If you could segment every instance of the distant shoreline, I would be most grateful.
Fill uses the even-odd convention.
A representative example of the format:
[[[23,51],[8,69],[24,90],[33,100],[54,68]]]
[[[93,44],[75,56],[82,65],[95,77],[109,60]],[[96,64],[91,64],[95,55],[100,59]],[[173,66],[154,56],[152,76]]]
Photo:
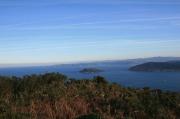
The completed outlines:
[[[129,68],[130,71],[134,71],[149,72],[180,72],[180,61],[173,61],[171,62],[149,62],[134,66]]]

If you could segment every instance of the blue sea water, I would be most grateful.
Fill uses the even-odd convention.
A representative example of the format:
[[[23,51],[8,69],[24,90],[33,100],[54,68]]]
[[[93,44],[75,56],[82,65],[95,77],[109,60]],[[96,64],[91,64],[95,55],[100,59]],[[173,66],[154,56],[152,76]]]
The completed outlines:
[[[76,64],[78,65],[66,65],[52,66],[26,67],[6,68],[0,68],[0,75],[3,76],[21,76],[35,74],[40,74],[54,72],[59,72],[66,75],[71,78],[81,79],[86,78],[92,78],[95,76],[99,75],[105,77],[108,81],[113,82],[115,82],[122,85],[122,86],[138,88],[147,87],[165,90],[176,91],[180,92],[180,72],[133,72],[128,70],[129,66],[127,65],[122,64],[116,65],[96,65],[92,66],[84,65],[80,65]],[[79,72],[82,68],[93,67],[103,70],[104,71],[96,74],[84,74]]]

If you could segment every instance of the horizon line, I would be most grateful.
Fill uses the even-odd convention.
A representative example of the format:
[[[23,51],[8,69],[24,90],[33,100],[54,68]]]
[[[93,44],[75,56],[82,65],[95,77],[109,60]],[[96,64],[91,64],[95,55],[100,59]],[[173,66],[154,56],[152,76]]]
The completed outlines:
[[[39,63],[38,62],[36,63],[14,63],[0,64],[0,68],[4,68],[17,67],[27,67],[42,66],[48,66],[59,65],[78,64],[88,63],[103,62],[114,61],[118,61],[133,60],[140,59],[155,58],[180,58],[180,56],[153,56],[151,57],[145,57],[129,58],[115,59],[111,59],[95,60],[85,60],[87,61],[83,60],[81,61],[77,61],[61,62],[47,62],[41,63],[43,62]]]

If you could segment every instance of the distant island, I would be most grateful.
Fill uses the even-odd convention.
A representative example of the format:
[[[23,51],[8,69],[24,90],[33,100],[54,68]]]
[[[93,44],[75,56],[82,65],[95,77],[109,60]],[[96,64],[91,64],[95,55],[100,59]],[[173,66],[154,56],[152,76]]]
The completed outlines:
[[[96,68],[85,68],[79,71],[82,73],[97,73],[102,72],[104,71]]]
[[[128,69],[131,71],[142,71],[153,72],[157,71],[168,72],[180,72],[180,61],[171,61],[169,62],[151,62],[145,63],[131,67],[131,68]]]

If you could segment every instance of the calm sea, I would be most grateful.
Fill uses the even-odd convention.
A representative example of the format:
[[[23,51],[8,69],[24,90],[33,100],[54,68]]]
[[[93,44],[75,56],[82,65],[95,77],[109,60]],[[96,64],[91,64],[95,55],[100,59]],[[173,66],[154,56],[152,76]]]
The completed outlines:
[[[35,74],[40,74],[52,72],[59,72],[66,75],[71,78],[81,79],[84,78],[91,78],[98,75],[105,77],[108,81],[113,82],[115,82],[122,85],[122,86],[140,88],[145,87],[156,88],[160,89],[165,90],[177,91],[180,92],[180,72],[136,72],[128,71],[129,66],[127,65],[122,64],[116,65],[89,65],[80,65],[76,64],[78,65],[69,65],[49,66],[35,67],[31,67],[11,68],[0,68],[0,75],[3,76],[21,76]],[[84,68],[88,68],[89,67],[93,67],[98,68],[105,71],[97,74],[83,74],[79,72],[80,70]]]

